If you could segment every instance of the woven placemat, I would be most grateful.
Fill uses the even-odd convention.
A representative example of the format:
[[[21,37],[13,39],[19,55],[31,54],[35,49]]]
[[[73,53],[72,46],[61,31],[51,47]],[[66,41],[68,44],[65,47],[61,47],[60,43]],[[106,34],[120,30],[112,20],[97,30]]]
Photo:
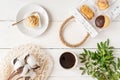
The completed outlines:
[[[32,44],[26,44],[28,45],[24,45],[11,49],[8,53],[8,55],[3,59],[5,60],[0,60],[0,79],[3,80],[7,80],[13,70],[13,65],[12,67],[11,60],[12,60],[17,57],[21,56],[25,53],[28,52],[28,53],[33,55],[34,56],[41,67],[36,73],[37,73],[37,75],[34,80],[47,80],[47,79],[50,75],[53,68],[53,60],[51,56],[42,49],[41,48],[40,46]],[[23,80],[25,79],[21,79],[19,80]],[[47,63],[44,63],[45,62]],[[43,66],[45,67],[42,67]]]

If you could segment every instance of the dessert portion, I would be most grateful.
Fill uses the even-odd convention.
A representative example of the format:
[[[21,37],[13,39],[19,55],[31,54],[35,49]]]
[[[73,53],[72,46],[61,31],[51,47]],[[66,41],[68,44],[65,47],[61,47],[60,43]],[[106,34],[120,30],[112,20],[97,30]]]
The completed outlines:
[[[93,13],[92,9],[90,9],[87,5],[83,5],[80,9],[80,11],[84,16],[86,18],[89,20],[91,20],[94,16],[94,11]]]
[[[25,22],[28,27],[36,28],[37,27],[41,24],[40,21],[40,17],[38,13],[34,13],[32,14],[25,19]]]
[[[47,79],[49,76],[52,70],[53,66],[53,62],[51,56],[41,49],[38,45],[28,44],[27,45],[23,45],[15,48],[10,51],[9,54],[11,55],[6,55],[6,58],[5,56],[4,61],[0,59],[0,76],[1,80],[47,80]]]
[[[108,8],[109,6],[109,4],[108,0],[98,0],[97,4],[100,10],[104,10]]]
[[[108,27],[109,23],[110,25],[110,20],[108,16],[104,15],[102,15],[98,16],[95,20],[95,25],[100,28],[104,28]]]

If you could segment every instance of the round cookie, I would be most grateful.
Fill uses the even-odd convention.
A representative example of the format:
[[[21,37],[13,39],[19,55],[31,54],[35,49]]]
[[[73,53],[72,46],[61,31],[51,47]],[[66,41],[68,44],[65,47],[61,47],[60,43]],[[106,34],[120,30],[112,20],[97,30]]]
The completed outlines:
[[[99,28],[105,28],[109,26],[110,22],[110,20],[108,16],[104,15],[102,15],[98,16],[95,20],[95,25]]]
[[[104,10],[108,8],[109,6],[109,4],[108,0],[98,0],[97,4],[100,10]]]

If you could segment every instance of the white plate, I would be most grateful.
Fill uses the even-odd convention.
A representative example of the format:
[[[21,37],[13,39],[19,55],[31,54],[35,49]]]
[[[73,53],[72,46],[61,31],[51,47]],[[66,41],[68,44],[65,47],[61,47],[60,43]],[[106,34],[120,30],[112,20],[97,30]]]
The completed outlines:
[[[37,4],[29,4],[21,8],[17,15],[16,20],[17,21],[21,20],[25,18],[27,17],[25,16],[27,16],[33,12],[38,12],[40,16],[41,23],[42,27],[41,28],[39,27],[35,28],[31,28],[25,25],[24,22],[24,21],[18,24],[17,25],[19,30],[23,33],[29,36],[36,37],[37,37],[44,33],[46,30],[49,24],[49,18],[47,13],[45,9],[39,5]]]

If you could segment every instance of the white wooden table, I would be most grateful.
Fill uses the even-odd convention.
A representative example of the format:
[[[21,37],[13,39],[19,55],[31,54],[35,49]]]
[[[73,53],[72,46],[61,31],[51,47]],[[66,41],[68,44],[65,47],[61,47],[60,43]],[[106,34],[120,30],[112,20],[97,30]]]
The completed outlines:
[[[73,51],[77,53],[78,53],[82,52],[82,48],[96,48],[96,43],[102,41],[106,40],[109,38],[111,42],[111,44],[117,48],[116,51],[115,55],[119,55],[118,53],[120,52],[119,47],[120,49],[120,36],[119,38],[120,30],[120,18],[116,19],[110,26],[107,30],[103,31],[95,38],[90,38],[81,46],[76,49],[70,49],[62,44],[59,38],[59,31],[61,23],[63,22],[65,18],[69,17],[71,14],[69,13],[71,9],[75,7],[79,4],[81,0],[0,0],[0,59],[1,57],[4,61],[5,56],[4,58],[5,55],[9,55],[11,54],[7,53],[10,49],[16,46],[29,43],[33,43],[41,45],[45,50],[53,56],[54,60],[54,69],[49,79],[50,80],[89,80],[93,80],[90,76],[86,75],[82,76],[81,73],[81,71],[77,70],[66,70],[62,68],[59,64],[59,56],[65,51]],[[37,38],[32,38],[25,35],[20,32],[17,27],[10,27],[11,23],[14,23],[16,18],[16,15],[20,8],[29,3],[38,3],[44,7],[48,11],[50,18],[50,25],[46,32],[41,36]],[[79,29],[78,29],[73,27],[77,27],[79,28],[79,26],[80,25],[76,24],[70,28],[68,32],[70,31],[74,34],[70,35],[71,36],[73,35],[72,39],[74,38],[76,42],[79,41]],[[71,40],[71,37],[69,37],[69,40]],[[77,29],[77,33],[76,31]]]

